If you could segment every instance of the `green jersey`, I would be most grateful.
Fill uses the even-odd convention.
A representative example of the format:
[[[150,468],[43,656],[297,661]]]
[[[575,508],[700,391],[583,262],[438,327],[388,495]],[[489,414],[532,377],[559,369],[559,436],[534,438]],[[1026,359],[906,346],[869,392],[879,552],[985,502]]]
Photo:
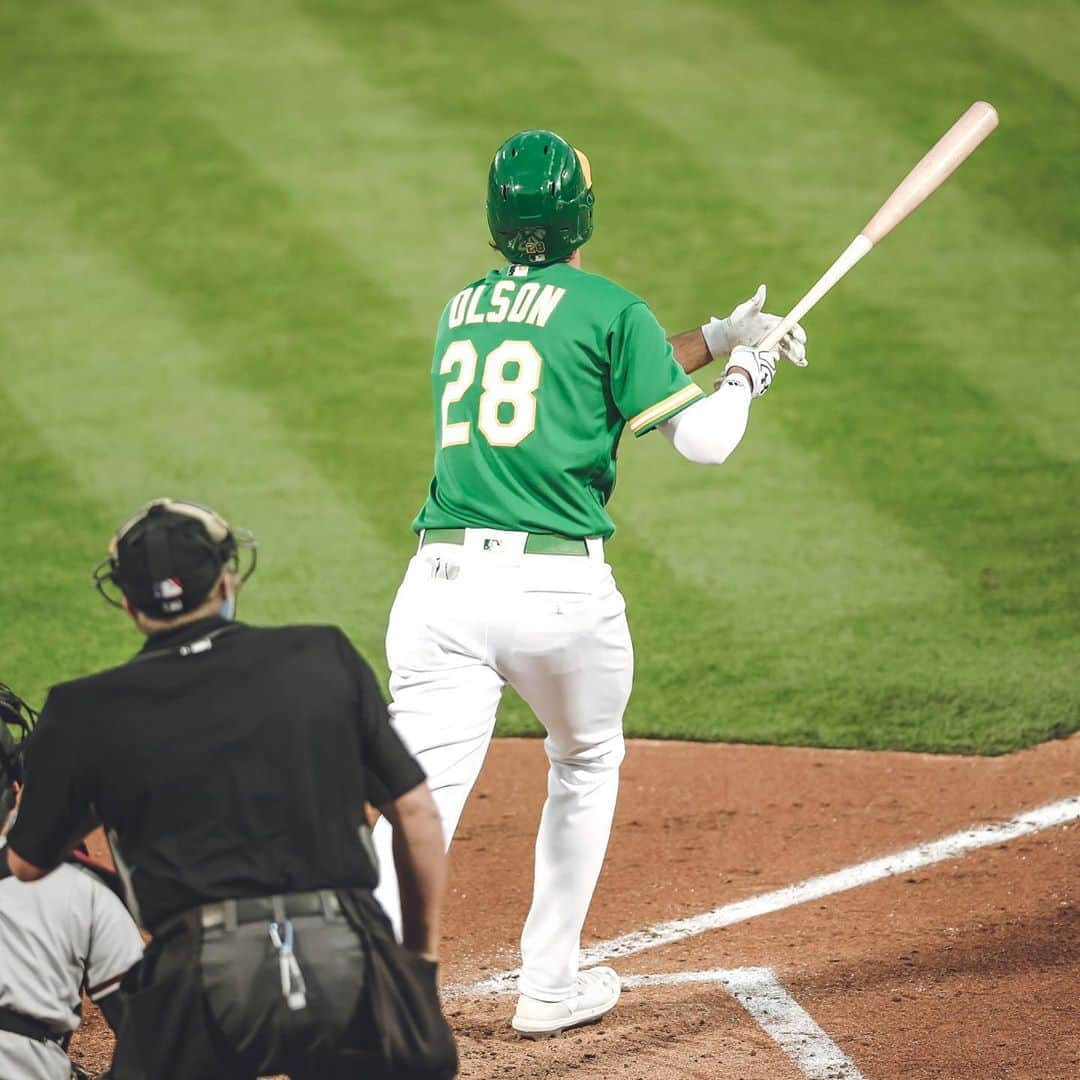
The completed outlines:
[[[414,529],[473,527],[560,534],[571,537],[609,537],[615,528],[604,507],[614,488],[616,449],[625,425],[638,437],[702,397],[702,391],[677,364],[662,329],[645,302],[611,281],[559,262],[542,268],[513,265],[494,270],[453,296],[441,317],[434,351],[435,475]]]

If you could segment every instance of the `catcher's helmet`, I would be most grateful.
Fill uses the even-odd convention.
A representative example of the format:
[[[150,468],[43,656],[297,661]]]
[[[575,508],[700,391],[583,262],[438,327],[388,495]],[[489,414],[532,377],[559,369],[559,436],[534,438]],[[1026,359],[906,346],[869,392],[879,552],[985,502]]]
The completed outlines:
[[[13,783],[22,783],[22,761],[25,741],[32,730],[38,714],[7,685],[0,682],[0,825],[14,804]]]
[[[152,617],[169,619],[189,611],[203,603],[221,572],[228,565],[239,575],[239,548],[249,551],[250,561],[240,580],[245,582],[256,568],[256,542],[248,530],[233,529],[217,512],[194,502],[161,498],[147,504],[117,531],[110,544],[108,557],[95,567],[93,581],[108,602],[122,607],[120,599],[107,590],[108,583],[116,586],[136,609]]]
[[[493,244],[510,262],[537,265],[545,265],[566,259],[592,235],[594,196],[589,162],[586,156],[553,132],[542,130],[528,130],[516,134],[506,141],[495,154],[489,171],[487,205],[487,216]]]

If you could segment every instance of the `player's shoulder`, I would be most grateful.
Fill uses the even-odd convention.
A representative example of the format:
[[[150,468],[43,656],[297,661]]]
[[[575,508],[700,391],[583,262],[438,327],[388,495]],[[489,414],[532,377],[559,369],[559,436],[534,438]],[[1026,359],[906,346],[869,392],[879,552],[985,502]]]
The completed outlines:
[[[619,310],[637,304],[646,303],[641,297],[614,280],[604,275],[565,265],[561,269],[566,281],[573,286],[589,290],[590,296],[598,298],[615,310]]]
[[[79,908],[82,902],[89,899],[95,887],[82,870],[64,860],[38,881],[32,883],[42,900],[48,903],[60,901],[63,909],[73,911]],[[13,876],[4,880],[18,882]]]

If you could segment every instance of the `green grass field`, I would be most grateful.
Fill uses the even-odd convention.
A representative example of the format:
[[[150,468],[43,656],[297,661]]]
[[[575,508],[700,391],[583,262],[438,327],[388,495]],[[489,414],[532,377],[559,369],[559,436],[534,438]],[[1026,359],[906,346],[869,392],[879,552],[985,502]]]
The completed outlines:
[[[502,138],[525,126],[553,126],[592,156],[599,207],[585,264],[643,294],[672,332],[725,313],[766,280],[774,311],[794,302],[914,162],[974,98],[995,102],[1002,126],[949,183],[810,316],[811,368],[784,368],[730,465],[713,471],[684,463],[659,436],[624,441],[610,557],[629,603],[639,659],[627,730],[636,735],[998,753],[1080,727],[1080,388],[1078,287],[1080,82],[1072,45],[1080,35],[1080,6],[1071,0],[889,3],[499,2],[405,5],[378,0],[16,1],[0,7],[0,506],[0,677],[37,701],[49,684],[123,659],[137,644],[129,624],[94,595],[88,578],[114,527],[147,498],[166,493],[203,500],[258,533],[263,558],[240,610],[249,621],[336,621],[379,664],[386,613],[414,542],[407,527],[425,492],[431,461],[428,369],[433,328],[447,296],[491,265],[482,210],[487,162]],[[502,732],[535,730],[519,703],[507,702]]]

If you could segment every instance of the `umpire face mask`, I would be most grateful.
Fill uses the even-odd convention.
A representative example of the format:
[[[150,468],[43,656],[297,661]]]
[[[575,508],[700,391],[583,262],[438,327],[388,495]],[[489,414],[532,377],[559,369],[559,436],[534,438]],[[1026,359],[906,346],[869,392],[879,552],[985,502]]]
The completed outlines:
[[[22,782],[22,761],[25,744],[32,730],[38,714],[5,684],[0,683],[0,827],[4,823],[15,802],[14,785]]]
[[[226,595],[221,604],[221,615],[231,619],[236,615],[236,592],[256,568],[256,543],[250,531],[231,528],[219,514],[201,504],[171,499],[157,499],[146,505],[117,531],[111,542],[108,557],[96,566],[92,580],[108,602],[123,607],[125,597],[129,606],[151,618],[166,621],[177,618],[205,604],[224,573]],[[248,552],[248,563],[242,574],[240,569],[240,551]]]

